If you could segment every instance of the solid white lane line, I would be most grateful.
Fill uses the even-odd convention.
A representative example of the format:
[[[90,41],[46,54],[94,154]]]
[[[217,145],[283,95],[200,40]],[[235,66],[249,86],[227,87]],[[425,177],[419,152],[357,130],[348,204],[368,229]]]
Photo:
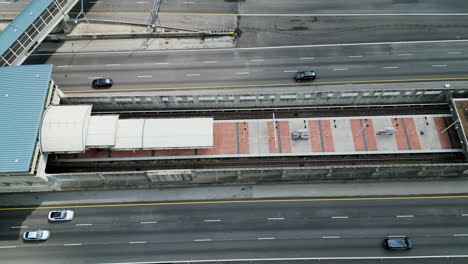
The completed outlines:
[[[303,60],[311,60],[315,58],[313,57],[303,57],[299,59]]]
[[[453,234],[453,236],[460,237],[464,236],[468,236],[468,234]]]
[[[76,224],[76,226],[91,226],[94,224]]]
[[[196,239],[193,241],[198,242],[203,242],[212,241],[212,239]]]
[[[354,55],[350,56],[347,57],[351,58],[361,58],[364,56],[358,55]]]
[[[414,54],[397,54],[397,56],[411,56]]]
[[[347,216],[334,216],[330,218],[337,219],[346,219],[349,217]]]
[[[468,214],[461,214],[461,216],[468,216]]]
[[[200,76],[200,74],[186,74],[186,76]]]
[[[155,63],[153,64],[160,65],[168,65],[170,63]]]
[[[91,76],[93,77],[88,77],[88,79],[98,79],[103,77],[97,76]]]
[[[349,69],[347,68],[339,68],[335,69],[332,70],[336,71],[345,71]]]
[[[432,65],[432,67],[445,67],[448,65],[444,65],[440,64],[441,65]]]
[[[205,222],[221,222],[221,219],[207,219],[205,220],[203,221]]]
[[[249,61],[256,62],[260,62],[265,60],[263,59],[253,59]]]
[[[284,218],[268,218],[268,220],[284,220]]]
[[[218,61],[203,61],[203,63],[216,63]]]
[[[398,215],[395,217],[400,218],[410,218],[415,216],[413,215]]]
[[[0,249],[5,248],[5,249],[8,248],[15,248],[18,246],[0,246]]]
[[[297,70],[285,70],[282,72],[297,72]]]
[[[71,65],[59,65],[61,66],[57,66],[55,67],[62,68],[70,68],[73,66]]]
[[[64,246],[81,246],[82,244],[77,243],[75,244],[64,244]]]
[[[234,73],[240,75],[245,74],[249,74],[249,72],[236,72],[238,73]]]
[[[274,240],[277,238],[271,237],[265,237],[261,238],[257,238],[257,240]]]
[[[138,76],[138,78],[150,78],[153,76],[151,75],[141,75],[143,76]]]
[[[400,67],[395,66],[388,66],[386,67],[382,67],[385,69],[396,69]]]
[[[338,236],[324,236],[321,238],[326,239],[338,239],[342,237]]]
[[[394,238],[407,237],[405,235],[390,235],[386,237],[392,238]]]
[[[287,49],[309,48],[328,47],[360,46],[387,45],[417,44],[447,43],[463,43],[468,42],[468,40],[432,40],[428,41],[412,41],[390,42],[375,42],[353,43],[344,43],[332,44],[324,44],[285,46],[252,47],[244,48],[223,48],[201,49],[170,50],[162,50],[120,51],[98,52],[74,52],[52,53],[34,53],[29,56],[58,56],[81,55],[111,54],[131,54],[140,53],[165,53],[198,52],[209,52],[226,51],[259,50]],[[396,54],[399,56],[409,56],[414,54]],[[168,64],[166,63],[154,63],[157,64]]]
[[[159,222],[156,221],[150,221],[146,222],[140,222],[140,224],[155,224]]]
[[[132,244],[145,244],[148,242],[144,241],[133,241],[128,243]]]
[[[27,228],[30,226],[11,226],[11,228],[18,229],[23,228]]]
[[[119,66],[122,64],[107,64],[104,66]]]
[[[460,54],[462,52],[448,52],[448,54]]]
[[[296,261],[313,260],[317,261],[324,260],[379,260],[386,259],[384,260],[407,259],[438,259],[461,258],[468,258],[468,255],[417,255],[413,256],[371,256],[373,257],[365,256],[356,256],[334,257],[314,257],[280,258],[267,258],[225,259],[215,259],[193,260],[173,260],[169,263],[179,263],[183,264],[192,263],[209,263],[232,262],[251,262],[284,261]],[[100,264],[166,264],[169,262],[167,260],[165,261],[136,262],[115,262],[97,263]]]

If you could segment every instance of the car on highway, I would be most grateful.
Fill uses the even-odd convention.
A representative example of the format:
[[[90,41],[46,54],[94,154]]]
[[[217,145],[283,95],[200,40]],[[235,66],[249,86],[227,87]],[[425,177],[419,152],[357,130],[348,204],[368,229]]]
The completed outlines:
[[[74,215],[74,211],[70,210],[61,210],[59,211],[50,211],[48,215],[48,220],[53,222],[64,221],[69,221],[73,219]]]
[[[408,250],[412,248],[413,247],[413,243],[411,239],[404,237],[400,237],[398,238],[390,238],[384,239],[384,241],[383,245],[385,249],[394,250]]]
[[[297,82],[305,81],[310,80],[314,80],[316,77],[316,73],[313,71],[300,71],[302,72],[297,72],[294,76],[294,80]]]
[[[32,230],[24,232],[23,236],[23,240],[28,241],[44,241],[49,239],[50,235],[50,231],[46,230]]]
[[[93,80],[92,84],[92,88],[98,89],[107,88],[111,88],[113,84],[113,80],[109,78],[100,78]]]

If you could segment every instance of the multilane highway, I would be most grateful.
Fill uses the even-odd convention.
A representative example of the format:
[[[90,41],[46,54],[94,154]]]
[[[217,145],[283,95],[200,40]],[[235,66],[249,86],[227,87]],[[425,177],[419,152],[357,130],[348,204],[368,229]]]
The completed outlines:
[[[100,77],[111,78],[115,81],[113,88],[105,91],[179,90],[184,89],[194,89],[251,87],[286,86],[296,85],[292,78],[295,72],[303,70],[313,70],[317,72],[317,79],[312,83],[317,84],[393,82],[416,81],[464,80],[468,78],[468,49],[465,41],[410,43],[290,46],[273,48],[181,50],[153,51],[104,52],[53,54],[34,54],[25,64],[54,63],[54,79],[65,92],[94,92],[90,88],[91,80]]]
[[[463,0],[427,0],[423,1],[403,0],[394,1],[382,0],[361,0],[351,1],[331,0],[325,1],[293,0],[221,1],[214,0],[192,1],[179,0],[175,1],[163,1],[161,5],[159,18],[162,26],[205,30],[223,28],[237,28],[240,36],[236,43],[240,47],[312,44],[373,42],[386,41],[468,39],[468,2]],[[90,19],[148,23],[153,0],[143,1],[103,0],[101,1],[85,1],[85,12]],[[14,17],[29,1],[5,1],[0,1],[0,16],[7,18]],[[70,14],[73,19],[80,11],[79,3]]]
[[[397,263],[419,263],[409,258],[419,256],[451,256],[466,255],[468,244],[468,207],[467,196],[456,196],[449,198],[432,198],[426,197],[322,199],[219,201],[140,204],[118,204],[65,207],[75,209],[75,218],[69,223],[47,223],[47,212],[53,208],[20,209],[0,210],[0,252],[3,263],[119,263],[126,262],[192,260],[282,258],[377,258],[400,257],[404,260],[413,262],[392,262]],[[408,236],[414,240],[415,247],[410,251],[388,251],[382,248],[382,240],[389,236]],[[51,230],[51,239],[41,243],[23,243],[20,236],[24,230],[36,228]],[[445,257],[446,263],[462,263]],[[442,263],[438,260],[427,260],[423,263]],[[468,260],[467,255],[462,261]]]

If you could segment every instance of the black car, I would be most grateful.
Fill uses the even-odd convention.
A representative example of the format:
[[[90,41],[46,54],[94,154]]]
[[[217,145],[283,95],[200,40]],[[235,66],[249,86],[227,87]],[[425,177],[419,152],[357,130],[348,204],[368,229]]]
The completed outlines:
[[[313,71],[305,71],[301,72],[297,72],[294,76],[295,81],[300,82],[300,81],[313,80],[316,78],[316,73]]]
[[[411,239],[403,237],[399,238],[389,238],[385,239],[383,245],[385,249],[405,250],[408,250],[412,248],[413,247],[413,243]]]
[[[92,88],[97,88],[95,89],[104,88],[108,88],[112,87],[113,83],[112,79],[108,78],[101,78],[93,80],[92,84]]]

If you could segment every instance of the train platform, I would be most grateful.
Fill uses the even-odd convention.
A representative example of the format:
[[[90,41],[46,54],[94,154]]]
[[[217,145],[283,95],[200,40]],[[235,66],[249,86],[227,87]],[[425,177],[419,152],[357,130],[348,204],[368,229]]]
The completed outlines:
[[[346,155],[392,154],[427,153],[462,152],[461,144],[453,124],[452,115],[440,114],[436,115],[371,116],[324,118],[254,119],[244,120],[214,120],[213,133],[214,147],[201,149],[177,149],[120,151],[109,149],[90,149],[83,153],[58,155],[57,159],[120,159],[146,157],[153,159],[232,158],[239,157],[256,157]]]

